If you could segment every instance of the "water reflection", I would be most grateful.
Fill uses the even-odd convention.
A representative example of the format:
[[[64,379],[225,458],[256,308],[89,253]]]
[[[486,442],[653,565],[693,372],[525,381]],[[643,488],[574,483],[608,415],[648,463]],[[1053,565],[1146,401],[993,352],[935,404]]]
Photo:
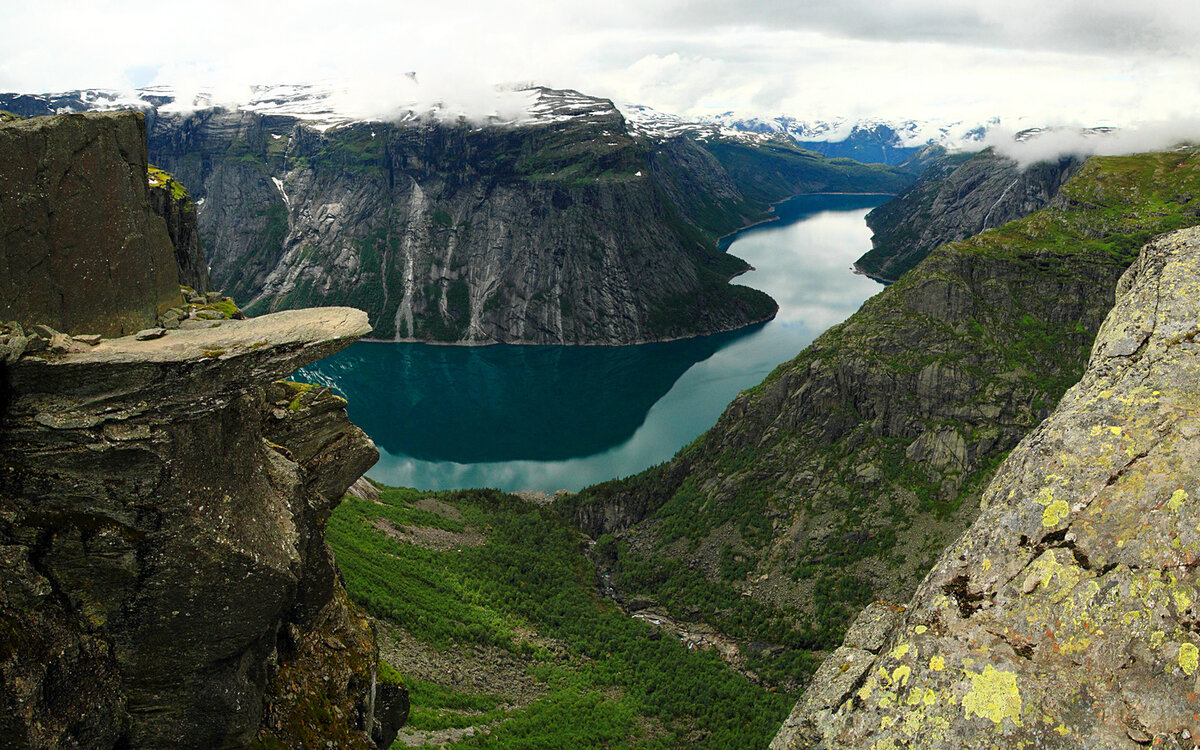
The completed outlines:
[[[299,377],[335,387],[349,399],[349,416],[375,440],[383,456],[368,475],[384,483],[430,489],[493,487],[509,490],[570,490],[640,470],[667,459],[711,425],[738,392],[761,381],[776,365],[796,355],[824,330],[849,316],[881,286],[849,271],[850,264],[870,245],[864,214],[886,196],[825,195],[800,197],[776,207],[780,220],[748,229],[732,238],[729,250],[757,267],[737,281],[765,291],[781,304],[776,321],[742,331],[685,341],[625,347],[457,347],[363,342],[300,372]]]
[[[466,347],[363,342],[304,371],[310,380],[333,387],[348,397],[354,421],[387,453],[428,461],[448,461],[463,464],[510,461],[519,459],[558,460],[597,454],[629,439],[644,422],[652,406],[667,393],[685,371],[740,338],[753,334],[760,326],[697,339],[624,347],[502,346]],[[369,403],[369,411],[357,407]]]

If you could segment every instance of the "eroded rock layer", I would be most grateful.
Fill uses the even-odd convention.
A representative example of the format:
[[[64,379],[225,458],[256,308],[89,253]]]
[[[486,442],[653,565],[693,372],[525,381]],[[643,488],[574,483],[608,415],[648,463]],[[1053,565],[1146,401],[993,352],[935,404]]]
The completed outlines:
[[[1188,747],[1197,730],[1200,638],[1196,610],[1200,586],[1195,567],[1200,551],[1200,349],[1200,229],[1167,234],[1146,246],[1119,284],[1117,304],[1099,332],[1084,379],[1066,393],[1055,412],[1012,451],[983,495],[979,519],[938,560],[876,654],[849,644],[834,653],[772,747],[955,748],[971,746],[1093,748]]]
[[[5,563],[0,592],[1,733],[18,747],[229,747],[250,744],[261,732],[297,747],[294,727],[341,738],[343,746],[367,746],[375,646],[369,626],[349,609],[323,538],[324,521],[342,494],[378,457],[373,443],[346,419],[342,400],[325,392],[296,391],[272,381],[345,346],[369,330],[364,313],[345,308],[289,312],[197,330],[179,330],[146,342],[127,336],[62,354],[24,357],[8,366],[4,411],[0,421],[0,551]],[[288,681],[300,669],[312,672],[302,691]],[[313,640],[331,644],[314,654]],[[314,720],[328,714],[331,728]]]

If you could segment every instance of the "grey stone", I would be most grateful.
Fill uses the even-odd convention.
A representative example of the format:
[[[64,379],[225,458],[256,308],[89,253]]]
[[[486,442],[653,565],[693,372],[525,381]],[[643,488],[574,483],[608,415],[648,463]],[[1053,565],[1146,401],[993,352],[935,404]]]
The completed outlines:
[[[844,636],[844,645],[861,649],[871,652],[877,652],[882,648],[893,627],[905,610],[903,606],[888,602],[877,601],[869,605],[862,610]]]
[[[95,346],[101,342],[102,338],[99,334],[80,334],[72,337],[72,339],[81,343],[91,346]]]
[[[63,115],[0,124],[0,164],[4,164],[4,180],[0,182],[0,233],[0,266],[10,270],[0,277],[0,318],[15,319],[26,325],[44,324],[66,333],[97,332],[106,335],[128,334],[154,323],[160,311],[179,301],[178,270],[167,229],[152,210],[147,195],[147,153],[144,115],[128,111]]]
[[[301,662],[343,717],[366,716],[376,647],[370,625],[350,609],[323,537],[324,520],[345,491],[378,457],[373,443],[345,417],[344,401],[324,391],[280,423],[264,418],[271,381],[344,347],[369,330],[364,312],[335,308],[287,312],[146,341],[128,335],[51,358],[24,358],[7,367],[7,407],[0,417],[0,498],[8,541],[0,547],[0,619],[22,633],[22,648],[0,651],[0,694],[27,696],[4,720],[5,741],[20,747],[128,747],[242,747],[268,735],[280,746],[301,746],[287,728],[311,717],[306,695],[290,694],[268,664]],[[396,707],[376,698],[376,716],[386,717]],[[71,675],[71,690],[62,690],[58,675]]]
[[[159,327],[138,331],[135,335],[135,338],[140,341],[144,341],[148,340],[157,339],[165,336],[167,332],[165,328]]]
[[[1200,640],[1194,630],[1195,602],[1200,600],[1200,401],[1200,227],[1163,235],[1145,246],[1118,286],[1120,296],[1098,333],[1084,377],[1065,394],[1055,411],[1011,452],[986,489],[976,522],[942,554],[903,612],[852,703],[824,711],[825,697],[840,690],[840,676],[823,665],[799,703],[788,734],[777,746],[830,748],[910,745],[919,727],[919,746],[936,750],[969,747],[1123,748],[1162,742],[1172,748],[1199,710]],[[1137,357],[1130,357],[1130,331],[1138,331]]]

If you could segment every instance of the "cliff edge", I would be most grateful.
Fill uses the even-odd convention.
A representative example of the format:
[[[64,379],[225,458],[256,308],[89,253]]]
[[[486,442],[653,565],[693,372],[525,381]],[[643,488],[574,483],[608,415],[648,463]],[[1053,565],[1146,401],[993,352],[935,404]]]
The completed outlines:
[[[1118,285],[1117,303],[1099,331],[1084,378],[1066,393],[1056,410],[1008,456],[982,497],[980,517],[939,559],[904,611],[890,616],[877,605],[850,632],[876,631],[874,649],[852,638],[825,663],[771,747],[955,748],[969,746],[1084,748],[1185,747],[1199,729],[1197,600],[1200,587],[1195,565],[1200,556],[1200,411],[1200,347],[1196,300],[1200,298],[1200,230],[1192,228],[1160,237],[1147,245]]]
[[[345,402],[327,391],[279,380],[296,369],[343,348],[370,330],[365,313],[349,308],[292,311],[249,320],[190,319],[186,331],[155,328],[115,339],[112,334],[153,325],[163,304],[181,300],[173,248],[146,195],[145,136],[140,115],[67,116],[0,127],[0,225],[16,216],[27,224],[4,226],[3,260],[22,274],[0,290],[0,312],[21,317],[0,327],[0,609],[0,745],[19,748],[311,747],[320,744],[365,748],[389,745],[408,708],[403,688],[378,681],[378,653],[372,624],[347,599],[324,536],[325,522],[344,492],[378,457],[374,444],[345,417]],[[74,274],[78,268],[98,270],[94,278]]]

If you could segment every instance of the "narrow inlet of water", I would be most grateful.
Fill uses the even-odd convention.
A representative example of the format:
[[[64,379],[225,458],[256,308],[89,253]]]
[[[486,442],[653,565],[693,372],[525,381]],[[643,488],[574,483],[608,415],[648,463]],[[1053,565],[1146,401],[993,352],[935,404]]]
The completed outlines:
[[[737,393],[760,382],[777,365],[794,357],[824,330],[848,317],[882,286],[850,271],[851,264],[871,246],[864,215],[887,196],[807,195],[777,205],[779,220],[750,228],[728,239],[727,249],[756,268],[735,281],[768,292],[781,306],[774,321],[738,331],[681,341],[621,347],[504,346],[464,347],[401,343],[362,342],[300,371],[296,378],[331,387],[348,399],[348,416],[377,443],[382,457],[367,475],[386,484],[434,490],[479,487],[538,491],[575,490],[605,480],[629,475],[666,460],[711,426]]]

